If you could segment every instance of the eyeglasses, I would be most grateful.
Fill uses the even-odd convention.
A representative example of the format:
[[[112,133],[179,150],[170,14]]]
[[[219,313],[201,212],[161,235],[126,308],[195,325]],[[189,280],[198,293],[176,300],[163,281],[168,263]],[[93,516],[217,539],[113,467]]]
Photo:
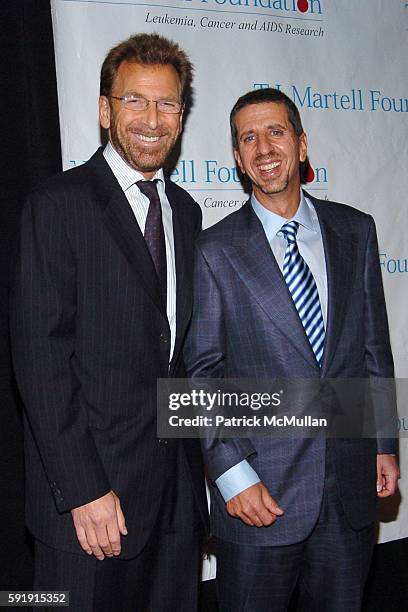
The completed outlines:
[[[155,103],[157,108],[158,112],[169,114],[176,114],[180,112],[183,106],[180,102],[165,100],[153,100],[145,98],[141,96],[136,96],[131,94],[129,95],[120,96],[120,97],[111,95],[109,97],[120,101],[124,109],[135,111],[145,111],[149,107],[150,103]]]

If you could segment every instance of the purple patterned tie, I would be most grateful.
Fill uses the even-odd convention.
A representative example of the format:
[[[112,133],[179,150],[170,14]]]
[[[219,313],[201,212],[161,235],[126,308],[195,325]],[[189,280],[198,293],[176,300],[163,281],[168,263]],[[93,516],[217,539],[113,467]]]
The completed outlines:
[[[166,305],[167,279],[166,252],[165,238],[162,217],[161,205],[157,189],[157,180],[152,181],[138,181],[137,185],[142,193],[149,199],[150,203],[145,225],[144,237],[157,273],[162,291],[163,298]]]

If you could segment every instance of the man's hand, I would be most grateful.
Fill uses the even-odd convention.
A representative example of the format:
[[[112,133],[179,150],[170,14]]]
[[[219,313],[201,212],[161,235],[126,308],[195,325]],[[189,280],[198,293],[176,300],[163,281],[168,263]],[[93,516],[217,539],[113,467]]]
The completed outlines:
[[[397,486],[397,481],[400,476],[400,473],[396,457],[394,455],[386,454],[377,454],[377,493],[378,497],[383,498],[393,495],[395,493]]]
[[[121,509],[119,498],[111,491],[102,497],[82,506],[72,509],[71,512],[79,542],[84,551],[90,555],[94,554],[97,559],[102,560],[106,557],[118,556],[121,551],[120,535],[127,535],[127,530],[123,513]]]
[[[233,517],[239,518],[248,525],[257,527],[268,526],[275,522],[278,516],[282,516],[284,512],[277,504],[270,495],[266,487],[261,483],[256,483],[240,493],[227,502],[227,511]]]

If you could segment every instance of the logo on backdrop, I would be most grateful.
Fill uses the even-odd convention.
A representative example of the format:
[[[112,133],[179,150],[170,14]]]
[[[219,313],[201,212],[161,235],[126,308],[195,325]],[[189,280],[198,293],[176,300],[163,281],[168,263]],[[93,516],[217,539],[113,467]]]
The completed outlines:
[[[271,87],[281,90],[291,97],[299,109],[306,108],[316,110],[347,111],[356,112],[369,111],[367,112],[404,113],[408,113],[408,97],[403,97],[394,96],[389,92],[384,92],[378,89],[364,90],[360,88],[355,88],[339,91],[335,89],[327,91],[310,85],[305,85],[301,86],[294,84],[284,86],[278,83],[273,84],[260,82],[252,84],[254,89],[259,89]]]
[[[398,275],[408,273],[408,258],[395,257],[387,253],[379,253],[380,260],[380,264],[384,272],[390,275]]]
[[[196,190],[201,192],[201,185],[206,189],[203,190],[225,190],[242,191],[242,188],[238,170],[236,166],[223,163],[216,159],[199,160],[191,159],[189,160],[181,159],[171,173],[171,180],[192,191]],[[316,187],[324,188],[328,182],[328,173],[327,168],[322,166],[313,167],[308,160],[308,165],[305,169],[303,175],[303,182],[308,185],[314,183]],[[229,208],[238,206],[239,202],[235,200],[230,201],[226,200],[220,203],[217,198],[209,198],[205,205],[207,207],[227,207]],[[82,164],[87,160],[80,160],[70,159],[68,162],[71,168]],[[246,201],[242,199],[241,204]]]
[[[188,160],[182,159],[178,163],[171,176],[173,181],[191,190],[200,190],[202,185],[207,190],[218,189],[237,190],[241,190],[241,181],[237,167],[216,159],[197,160],[193,159]],[[310,190],[327,190],[328,182],[328,171],[327,167],[321,166],[312,166],[309,161],[308,166],[303,170],[302,177],[304,183],[310,185]],[[229,208],[233,204],[228,204]]]
[[[215,29],[223,32],[260,31],[291,36],[312,37],[324,37],[324,29],[322,25],[324,13],[323,0],[177,0],[177,6],[169,6],[168,2],[152,4],[146,12],[145,23],[157,26],[158,24],[192,28]],[[186,14],[180,14],[180,10]]]
[[[327,192],[329,180],[328,179],[328,171],[327,167],[321,166],[316,167],[311,165],[309,158],[307,161],[308,163],[304,170],[301,170],[301,176],[302,182],[307,188],[309,192],[318,191]],[[323,193],[321,196],[319,195],[316,197],[323,197]]]
[[[397,427],[398,431],[401,432],[408,432],[408,416],[401,416],[398,418]]]
[[[179,0],[179,2],[204,5],[213,6],[222,6],[231,10],[239,11],[242,8],[257,9],[261,11],[266,9],[285,12],[299,12],[303,14],[318,15],[322,15],[322,8],[323,0]]]

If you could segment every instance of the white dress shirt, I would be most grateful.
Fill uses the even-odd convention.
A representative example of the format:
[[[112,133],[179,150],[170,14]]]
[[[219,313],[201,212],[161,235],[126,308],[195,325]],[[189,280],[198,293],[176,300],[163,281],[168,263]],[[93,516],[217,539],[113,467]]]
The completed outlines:
[[[167,273],[167,299],[166,310],[171,334],[170,355],[170,361],[173,355],[176,333],[176,278],[175,253],[172,214],[172,210],[166,195],[163,170],[159,169],[151,180],[157,179],[157,186],[162,212],[162,218],[165,238]],[[148,198],[142,193],[136,183],[140,180],[146,180],[142,174],[129,166],[114,148],[109,141],[102,154],[110,167],[125,195],[133,212],[143,236],[150,202]]]

